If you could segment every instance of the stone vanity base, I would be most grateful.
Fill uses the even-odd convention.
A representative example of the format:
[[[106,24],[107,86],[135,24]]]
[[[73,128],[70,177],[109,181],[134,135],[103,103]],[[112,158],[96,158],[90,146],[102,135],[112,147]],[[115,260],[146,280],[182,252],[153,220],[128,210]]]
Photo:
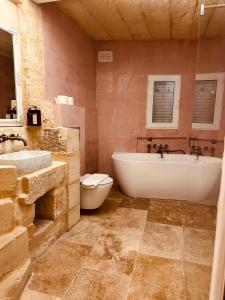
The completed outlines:
[[[0,187],[0,260],[1,264],[0,271],[0,299],[4,298],[9,299],[18,299],[31,273],[31,260],[35,259],[45,252],[68,227],[68,206],[66,164],[67,163],[56,161],[49,167],[41,170],[21,177],[17,177],[16,167],[0,166],[0,176],[1,180]]]
[[[28,142],[28,150],[44,150],[51,151],[54,159],[52,166],[18,178],[16,168],[12,166],[0,166],[0,299],[10,300],[19,299],[20,294],[31,273],[31,262],[34,261],[50,247],[62,233],[74,226],[80,220],[80,185],[79,181],[80,175],[80,169],[79,130],[68,128],[45,128],[41,130],[32,130],[32,133],[27,127],[6,128],[8,134],[16,134],[20,133]],[[20,142],[6,142],[4,145],[0,144],[0,153],[14,152],[22,150]],[[6,130],[0,128],[2,135]]]

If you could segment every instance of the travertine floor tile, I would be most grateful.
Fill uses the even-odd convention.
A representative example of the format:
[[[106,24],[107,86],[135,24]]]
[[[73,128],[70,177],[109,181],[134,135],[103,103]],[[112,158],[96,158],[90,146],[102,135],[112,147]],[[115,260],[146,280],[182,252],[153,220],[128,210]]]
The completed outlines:
[[[99,209],[88,211],[82,211],[81,221],[70,231],[64,234],[52,248],[34,264],[34,273],[22,299],[58,300],[60,296],[65,300],[173,300],[204,300],[208,299],[212,258],[213,254],[216,207],[201,205],[184,201],[131,198],[125,195],[119,190],[114,188],[105,202]],[[182,257],[185,261],[182,266]]]
[[[128,230],[122,230],[118,232],[109,231],[101,235],[101,236],[89,255],[86,259],[84,263],[85,268],[113,274],[122,274],[130,276],[133,270],[134,265],[138,250],[140,246],[142,235],[142,231]]]
[[[123,197],[122,203],[121,201],[120,207],[131,208],[143,210],[148,210],[150,202],[150,200],[148,199],[137,198],[129,199],[124,199]]]
[[[62,296],[69,284],[72,280],[84,261],[84,257],[89,254],[91,248],[87,246],[83,245],[78,245],[64,241],[62,242],[59,241],[43,256],[34,264],[33,269],[33,274],[30,282],[28,288],[34,290],[51,295],[58,296]]]
[[[199,229],[185,228],[184,229],[184,260],[188,262],[191,262],[204,265],[209,265],[209,267],[212,263],[214,247],[214,241],[215,235],[213,231],[208,231]]]
[[[27,288],[23,291],[23,293],[20,299],[21,300],[60,300],[63,298],[56,297],[46,294],[34,291]]]
[[[185,300],[185,294],[184,281],[182,269],[182,264],[180,261],[164,258],[156,257],[145,255],[139,255],[136,262],[134,270],[129,294],[128,299],[131,300],[149,299],[150,300]]]
[[[109,197],[118,198],[120,198],[126,196],[119,187],[120,186],[113,185],[113,186],[109,194]]]
[[[177,259],[181,259],[182,255],[183,231],[182,227],[178,226],[163,224],[147,222],[146,225],[143,237],[143,241],[141,246],[139,252],[142,253],[154,256],[158,256],[168,258]]]
[[[207,266],[200,265],[192,263],[185,263],[184,266],[185,277],[187,293],[187,299],[190,300],[207,300],[209,299],[209,295],[211,276],[211,267]]]
[[[130,228],[139,229],[143,231],[145,226],[147,215],[147,211],[129,208],[127,208],[119,207],[112,216],[109,223],[107,225],[108,229],[119,230],[125,227]]]
[[[91,221],[87,219],[81,219],[79,223],[73,227],[70,231],[64,234],[60,239],[60,241],[67,241],[71,243],[93,246],[96,242],[99,237],[104,231],[104,226],[99,222]]]
[[[106,274],[96,271],[83,269],[82,271],[70,285],[67,291],[63,297],[63,300],[104,300],[126,300],[127,295],[130,282],[130,280],[127,276],[119,275]]]
[[[101,207],[97,209],[93,210],[81,210],[81,219],[85,219],[90,221],[94,221],[102,223],[102,224],[107,223],[107,221],[111,219],[112,215],[114,215],[115,212],[120,204],[122,200],[121,198],[107,198]]]
[[[183,217],[184,224],[182,224],[186,227],[190,227],[193,228],[211,230],[215,230],[216,224],[216,208],[214,207],[207,206],[198,204],[194,204],[184,201],[186,202],[181,203],[181,213]]]
[[[167,224],[173,225],[182,226],[182,221],[180,211],[180,206],[176,205],[167,205],[159,204],[161,205],[156,204],[152,204],[150,201],[150,204],[148,214],[147,221],[152,222]]]
[[[152,206],[157,205],[164,207],[168,207],[167,206],[171,207],[172,206],[176,206],[174,207],[180,206],[180,203],[181,201],[169,199],[150,199],[150,203]]]

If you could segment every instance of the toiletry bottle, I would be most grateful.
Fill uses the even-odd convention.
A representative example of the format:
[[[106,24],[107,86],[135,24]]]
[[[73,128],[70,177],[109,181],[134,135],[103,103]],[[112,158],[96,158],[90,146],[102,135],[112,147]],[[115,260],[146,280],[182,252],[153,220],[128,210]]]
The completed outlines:
[[[32,126],[32,111],[31,107],[28,108],[27,117],[27,124],[28,126]]]
[[[35,106],[34,110],[32,111],[32,115],[33,125],[40,126],[41,126],[41,111]]]
[[[32,109],[32,125],[36,126],[37,124],[38,126],[38,119],[37,112],[37,108],[36,105],[34,109]]]
[[[17,119],[17,110],[15,106],[11,109],[12,114],[11,112],[12,116],[12,119]]]
[[[8,107],[6,113],[6,119],[11,119],[11,112],[10,107]]]
[[[35,106],[36,107],[31,107],[28,109],[27,116],[27,125],[30,126],[41,126],[41,111]]]

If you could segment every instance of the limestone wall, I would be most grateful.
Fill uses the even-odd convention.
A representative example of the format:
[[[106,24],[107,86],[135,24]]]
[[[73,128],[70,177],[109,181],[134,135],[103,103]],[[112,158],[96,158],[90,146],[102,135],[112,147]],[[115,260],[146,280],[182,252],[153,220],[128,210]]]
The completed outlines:
[[[73,226],[80,220],[80,188],[79,184],[80,170],[79,129],[55,128],[52,104],[44,98],[44,76],[42,22],[40,8],[30,0],[0,0],[0,25],[16,30],[19,34],[20,50],[21,80],[24,124],[26,124],[26,112],[29,105],[36,105],[42,109],[42,126],[38,128],[24,126],[20,127],[0,127],[0,134],[19,134],[28,141],[27,150],[38,149],[51,151],[55,160],[66,162],[60,166],[55,175],[49,170],[49,176],[40,174],[39,179],[37,175],[30,175],[24,179],[16,177],[16,170],[10,170],[0,166],[0,269],[4,271],[0,275],[0,297],[10,297],[6,299],[18,299],[20,293],[30,274],[30,255],[34,258],[44,252],[59,235]],[[9,142],[0,143],[0,154],[24,149],[23,143],[19,141]],[[34,231],[40,224],[34,224],[36,200],[37,202],[37,216],[53,220],[39,230]],[[21,254],[15,262],[14,248]],[[58,180],[53,179],[48,183],[48,179],[57,176]],[[11,252],[12,241],[16,241]],[[28,254],[28,241],[31,249]],[[47,216],[45,211],[50,212]],[[41,202],[45,205],[43,209]],[[53,165],[54,170],[58,169]],[[46,177],[45,183],[42,180]]]
[[[55,128],[52,104],[44,98],[44,84],[43,43],[42,28],[41,9],[30,0],[20,0],[16,5],[16,1],[4,0],[0,0],[0,25],[16,30],[19,34],[20,48],[21,72],[22,98],[23,99],[24,119],[26,124],[26,113],[28,105],[36,105],[40,107],[42,111],[42,126],[38,128],[34,128],[25,126],[21,127],[0,127],[0,134],[19,134],[27,140],[28,144],[28,149],[33,149],[48,150],[52,152],[55,159],[68,162],[67,169],[66,187],[67,195],[67,228],[71,228],[80,219],[80,206],[79,183],[80,172],[79,135],[78,129]],[[15,151],[21,150],[24,145],[20,142],[8,142],[0,144],[0,154]]]
[[[19,33],[20,49],[21,71],[22,94],[24,113],[24,119],[26,124],[26,113],[28,105],[36,105],[40,107],[42,111],[42,126],[39,128],[25,127],[0,127],[0,134],[18,133],[26,139],[28,143],[28,149],[33,149],[50,150],[57,159],[68,162],[68,183],[69,207],[74,216],[74,219],[69,218],[70,228],[79,218],[79,177],[80,173],[79,162],[79,133],[77,129],[55,128],[52,104],[44,98],[44,74],[43,39],[41,11],[40,7],[29,0],[12,1],[10,0],[0,0],[0,25],[14,29]],[[7,142],[0,145],[0,154],[8,152],[21,150],[24,145],[20,142]]]

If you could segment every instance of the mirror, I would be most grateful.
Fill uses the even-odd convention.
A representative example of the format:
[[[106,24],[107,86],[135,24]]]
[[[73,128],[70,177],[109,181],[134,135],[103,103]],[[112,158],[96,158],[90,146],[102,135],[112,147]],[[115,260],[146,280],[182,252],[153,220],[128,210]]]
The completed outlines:
[[[0,26],[0,126],[22,126],[22,106],[21,95],[19,69],[19,57],[18,53],[19,51],[17,34],[14,30],[9,30]]]

